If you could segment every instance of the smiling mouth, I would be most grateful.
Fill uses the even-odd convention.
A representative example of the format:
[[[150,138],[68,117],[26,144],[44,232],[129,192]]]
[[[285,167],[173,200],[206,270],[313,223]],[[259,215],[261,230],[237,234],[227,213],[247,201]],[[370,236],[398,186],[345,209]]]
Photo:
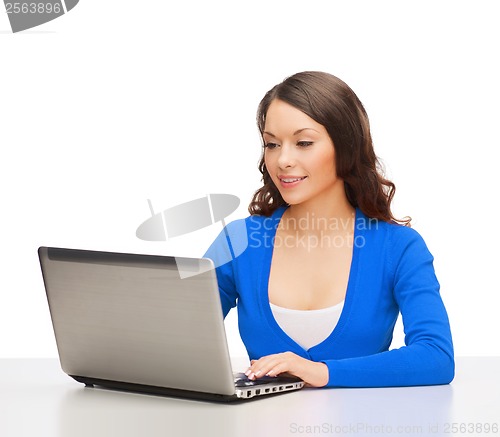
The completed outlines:
[[[302,177],[279,177],[280,185],[283,189],[292,189],[300,185],[304,179],[305,180],[308,176],[304,176]]]
[[[286,178],[279,178],[281,182],[286,183],[292,183],[300,181],[305,179],[308,176],[303,176],[305,177]]]

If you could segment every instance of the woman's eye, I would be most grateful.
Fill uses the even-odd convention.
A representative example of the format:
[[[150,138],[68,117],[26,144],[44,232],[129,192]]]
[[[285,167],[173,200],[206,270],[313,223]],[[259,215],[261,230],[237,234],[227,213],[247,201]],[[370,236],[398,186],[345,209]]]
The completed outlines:
[[[279,146],[275,143],[269,142],[267,143],[265,143],[264,147],[269,149],[273,149]]]
[[[300,141],[296,144],[300,147],[307,147],[312,145],[314,143],[311,141]]]

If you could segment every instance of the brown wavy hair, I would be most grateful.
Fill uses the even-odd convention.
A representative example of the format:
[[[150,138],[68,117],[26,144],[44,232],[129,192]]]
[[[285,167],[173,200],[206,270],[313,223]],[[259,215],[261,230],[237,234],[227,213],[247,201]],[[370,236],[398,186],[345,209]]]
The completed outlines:
[[[395,184],[383,176],[382,166],[374,151],[368,117],[363,105],[351,88],[341,80],[328,73],[310,71],[312,72],[301,72],[289,77],[266,93],[259,105],[257,113],[257,124],[262,137],[269,106],[274,99],[279,99],[295,107],[325,127],[334,145],[335,151],[337,176],[343,180],[347,199],[353,207],[358,207],[366,216],[384,221],[409,225],[411,218],[407,217],[399,221],[393,215],[390,208],[395,192]],[[248,209],[250,213],[269,216],[280,206],[287,205],[272,180],[266,167],[263,153],[258,167],[262,175],[263,186],[255,192]]]

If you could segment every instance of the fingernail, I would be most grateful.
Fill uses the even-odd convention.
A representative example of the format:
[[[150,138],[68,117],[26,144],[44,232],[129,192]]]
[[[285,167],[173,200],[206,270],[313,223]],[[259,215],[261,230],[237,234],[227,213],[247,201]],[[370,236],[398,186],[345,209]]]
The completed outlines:
[[[245,376],[249,377],[248,376],[250,375],[251,371],[249,368],[245,373]]]
[[[259,371],[255,372],[255,376],[259,376],[257,375],[261,374],[261,370],[257,370]]]

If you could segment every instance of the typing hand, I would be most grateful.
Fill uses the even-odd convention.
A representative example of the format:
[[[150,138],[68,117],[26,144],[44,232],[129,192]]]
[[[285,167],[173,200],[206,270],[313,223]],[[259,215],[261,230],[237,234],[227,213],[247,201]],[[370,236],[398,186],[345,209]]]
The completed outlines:
[[[291,352],[284,352],[263,357],[257,360],[252,360],[250,366],[244,374],[251,380],[265,376],[277,376],[284,373],[295,376],[301,379],[310,386],[315,387],[320,387],[325,386],[328,382],[329,376],[327,366],[323,363],[315,362],[301,357]]]

